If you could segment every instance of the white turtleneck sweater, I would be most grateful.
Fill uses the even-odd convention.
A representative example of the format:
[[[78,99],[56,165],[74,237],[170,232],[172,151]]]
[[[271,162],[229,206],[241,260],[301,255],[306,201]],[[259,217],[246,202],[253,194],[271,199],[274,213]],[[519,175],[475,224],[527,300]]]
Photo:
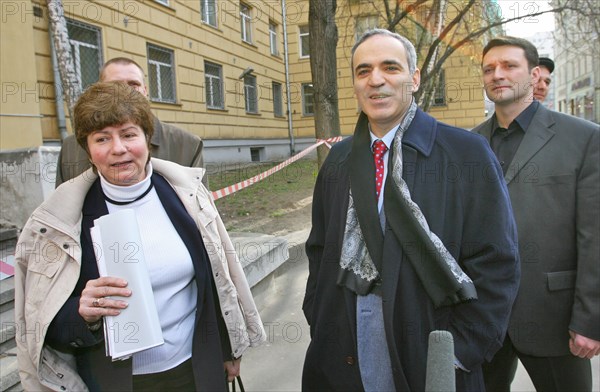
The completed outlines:
[[[155,190],[154,188],[140,200],[124,205],[117,205],[106,202],[109,213],[125,209],[133,209],[136,213],[146,263],[149,273],[164,340],[164,344],[133,355],[133,374],[145,374],[161,372],[175,367],[191,357],[197,295],[197,287],[195,281],[195,272],[190,254],[169,218]],[[152,168],[149,162],[146,168],[147,174],[146,178],[140,182],[129,186],[119,186],[111,184],[100,175],[102,190],[108,198],[120,202],[134,200],[145,192],[151,185]]]

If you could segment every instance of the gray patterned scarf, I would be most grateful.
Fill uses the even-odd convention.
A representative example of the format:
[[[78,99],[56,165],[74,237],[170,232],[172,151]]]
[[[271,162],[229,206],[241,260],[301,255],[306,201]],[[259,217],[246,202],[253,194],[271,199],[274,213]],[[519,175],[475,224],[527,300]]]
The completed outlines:
[[[431,231],[427,221],[420,208],[411,198],[408,186],[402,177],[402,137],[414,119],[417,109],[414,99],[395,135],[392,150],[391,173],[392,181],[387,182],[385,194],[395,196],[386,201],[384,206],[387,212],[400,210],[405,213],[402,224],[391,224],[390,216],[386,214],[392,230],[399,239],[405,236],[407,230],[411,230],[409,235],[420,244],[421,252],[405,250],[426,290],[436,307],[463,302],[478,298],[473,282],[464,272],[436,234]],[[340,260],[341,273],[337,283],[347,287],[358,294],[364,295],[371,291],[375,283],[380,280],[380,273],[369,252],[360,225],[351,190],[349,190],[349,201]],[[400,243],[407,242],[404,237]],[[403,234],[397,233],[404,230]],[[388,190],[388,186],[394,189]]]

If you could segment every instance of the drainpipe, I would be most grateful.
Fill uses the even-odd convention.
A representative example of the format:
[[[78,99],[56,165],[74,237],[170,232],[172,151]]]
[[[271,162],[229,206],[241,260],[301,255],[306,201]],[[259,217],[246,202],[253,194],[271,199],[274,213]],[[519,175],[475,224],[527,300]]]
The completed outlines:
[[[55,102],[59,132],[60,132],[61,141],[63,141],[68,135],[66,124],[65,114],[64,109],[64,103],[62,93],[63,92],[61,79],[58,65],[52,35],[51,29],[49,29],[50,45],[52,62],[54,74]]]
[[[285,72],[286,94],[287,103],[288,123],[288,130],[290,142],[290,156],[294,155],[295,151],[295,143],[294,139],[292,118],[291,103],[290,83],[289,70],[288,47],[287,28],[287,19],[286,0],[281,0],[282,14],[282,21],[284,41],[284,54]]]

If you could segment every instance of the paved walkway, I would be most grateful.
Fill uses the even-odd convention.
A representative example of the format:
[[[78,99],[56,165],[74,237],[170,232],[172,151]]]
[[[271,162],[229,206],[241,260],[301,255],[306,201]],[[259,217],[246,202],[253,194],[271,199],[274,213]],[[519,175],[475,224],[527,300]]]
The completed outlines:
[[[301,309],[308,272],[308,264],[302,243],[309,233],[305,231],[288,238],[289,243],[298,245],[290,247],[290,259],[262,284],[254,289],[256,301],[268,334],[268,343],[260,347],[249,349],[242,362],[242,378],[247,392],[288,391],[293,392],[300,391],[302,367],[307,346],[310,340],[309,329]],[[522,367],[519,368],[512,388],[513,392],[529,392],[535,390],[528,376]],[[594,377],[593,391],[599,391],[599,376],[600,368],[599,359],[597,355],[592,362]]]

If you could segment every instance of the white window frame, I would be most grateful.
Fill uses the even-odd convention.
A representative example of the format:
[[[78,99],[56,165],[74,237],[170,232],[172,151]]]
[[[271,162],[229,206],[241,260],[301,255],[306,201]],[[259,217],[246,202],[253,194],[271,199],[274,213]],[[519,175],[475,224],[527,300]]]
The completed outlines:
[[[302,83],[302,106],[303,116],[314,116],[315,112],[314,88],[312,83]],[[306,90],[308,88],[313,89],[309,95]],[[312,102],[308,103],[308,98],[310,95]],[[308,105],[312,106],[312,111],[308,110]]]
[[[82,69],[81,71],[82,62],[80,50],[83,47],[94,49],[98,52],[97,61],[98,59],[97,69],[100,70],[103,63],[102,56],[101,29],[95,26],[80,22],[75,20],[67,19],[67,30],[70,26],[93,31],[96,35],[96,45],[76,40],[70,37],[69,41],[74,62],[76,77],[80,87],[83,90],[94,82],[92,82],[84,86],[82,78]],[[95,81],[98,81],[97,76]]]
[[[258,112],[257,82],[256,76],[250,74],[244,75],[244,91],[245,105],[246,113],[257,114]]]
[[[200,0],[201,6],[201,16],[203,22],[214,27],[218,27],[217,20],[218,20],[217,15],[217,0]]]
[[[251,7],[244,3],[240,3],[240,15],[241,31],[241,35],[242,41],[252,44],[252,22]]]
[[[275,117],[284,117],[283,106],[283,87],[281,83],[277,82],[272,82],[273,107],[273,112]]]
[[[278,37],[277,36],[277,25],[275,22],[271,21],[269,23],[269,29],[270,49],[270,53],[275,56],[279,55],[278,47],[277,42]]]
[[[205,61],[204,64],[205,73],[206,105],[208,109],[225,109],[223,74],[222,66],[216,63]],[[217,71],[218,75],[207,72],[210,67],[214,67]],[[219,91],[215,91],[216,88]]]
[[[158,96],[151,96],[150,92],[150,99],[153,101],[168,103],[176,103],[175,77],[174,60],[174,51],[166,48],[151,44],[147,44],[148,60],[148,74],[149,90],[152,91],[152,86],[153,78],[155,79]],[[171,73],[173,97],[171,98],[164,98],[163,89],[161,77],[161,70],[165,68],[169,68]],[[156,60],[150,58],[150,49],[164,52],[170,55],[171,63],[166,63]],[[156,71],[155,75],[152,75],[152,66],[156,67]]]
[[[310,50],[311,49],[308,49],[309,53],[304,53],[303,50],[303,46],[304,40],[310,40],[309,27],[308,25],[302,25],[300,26],[299,27],[299,57],[302,58],[309,58],[310,56]],[[306,46],[310,48],[310,44]],[[303,31],[304,27],[307,30]]]

